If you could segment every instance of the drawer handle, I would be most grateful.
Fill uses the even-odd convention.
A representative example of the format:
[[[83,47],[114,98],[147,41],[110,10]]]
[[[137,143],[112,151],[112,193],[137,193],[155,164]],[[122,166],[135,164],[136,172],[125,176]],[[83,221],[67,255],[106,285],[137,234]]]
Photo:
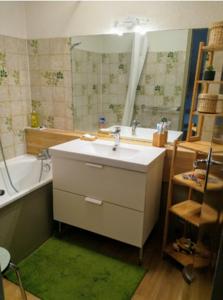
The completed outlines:
[[[103,165],[101,165],[90,163],[86,163],[86,166],[97,168],[98,168],[102,169],[103,167]]]
[[[102,201],[101,200],[93,199],[95,198],[85,197],[85,201],[90,203],[98,205],[102,205]]]

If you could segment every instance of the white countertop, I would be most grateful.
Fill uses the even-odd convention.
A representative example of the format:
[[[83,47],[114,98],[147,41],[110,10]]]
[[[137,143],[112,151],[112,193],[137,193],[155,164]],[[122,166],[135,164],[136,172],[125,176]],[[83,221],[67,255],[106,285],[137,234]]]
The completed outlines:
[[[165,148],[161,148],[137,145],[127,144],[121,142],[116,151],[113,151],[114,141],[97,140],[92,142],[90,141],[85,141],[78,139],[76,140],[67,142],[50,148],[50,152],[53,158],[56,157],[61,157],[78,160],[101,165],[105,165],[131,170],[142,172],[147,172],[149,166],[153,161],[159,157],[163,157],[165,152]]]

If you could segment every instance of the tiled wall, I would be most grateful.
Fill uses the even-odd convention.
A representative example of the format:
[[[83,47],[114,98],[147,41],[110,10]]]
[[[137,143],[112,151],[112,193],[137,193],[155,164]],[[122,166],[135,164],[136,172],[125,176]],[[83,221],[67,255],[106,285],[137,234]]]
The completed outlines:
[[[102,54],[102,67],[101,71],[102,75],[102,112],[106,117],[108,126],[111,126],[115,124],[120,124],[122,119],[123,112],[126,99],[128,84],[130,68],[131,56],[131,52],[125,53],[106,53]]]
[[[72,71],[73,89],[74,115],[75,125],[74,123],[75,129],[86,130],[94,130],[97,126],[98,116],[100,113],[100,76],[99,76],[101,68],[101,58],[99,54],[91,52],[74,49],[72,52]]]
[[[102,113],[107,118],[107,126],[121,123],[126,97],[128,84],[131,53],[93,53],[82,50],[74,50],[72,55],[73,63],[74,98],[77,115],[75,128],[82,129],[96,129],[98,116]],[[178,129],[179,113],[178,109],[181,107],[185,62],[186,52],[182,51],[176,52],[149,52],[144,67],[137,90],[134,117],[140,120],[142,126],[154,128],[162,117],[167,117],[171,122],[171,129]],[[96,61],[91,61],[93,56]],[[95,85],[95,89],[91,88]]]
[[[9,158],[25,153],[24,129],[28,124],[28,119],[30,111],[30,96],[29,71],[27,44],[26,40],[10,37],[0,36],[0,135],[5,152],[6,157]],[[2,158],[1,153],[0,155],[0,161]]]
[[[66,38],[54,38],[50,39],[28,40],[28,47],[30,70],[31,97],[32,103],[32,108],[36,110],[40,114],[41,124],[47,127],[72,130],[73,128],[73,109],[72,98],[71,75],[70,39]]]
[[[75,112],[75,128],[83,130],[95,130],[98,126],[98,119],[100,115],[105,115],[107,120],[107,126],[122,122],[121,121],[126,96],[129,73],[130,59],[130,53],[101,53],[103,54],[77,49],[72,50],[72,65],[73,87],[73,92]]]
[[[70,39],[66,38],[45,39],[33,40],[26,40],[10,37],[0,36],[0,134],[6,156],[8,158],[25,153],[24,128],[30,125],[30,114],[33,108],[40,114],[41,124],[50,127],[72,130],[74,120],[73,116],[74,108],[72,102],[71,71]]]
[[[98,54],[74,49],[76,54],[73,58],[73,90],[75,102],[73,104],[72,93],[72,82],[70,48],[70,39],[66,38],[42,39],[28,41],[10,37],[0,36],[0,134],[7,158],[25,153],[24,129],[30,122],[31,106],[40,113],[42,124],[51,127],[70,130],[74,128],[78,129],[91,130],[97,128],[99,114],[105,114],[108,126],[121,122],[128,83],[130,60],[131,53],[108,53]],[[135,110],[135,117],[140,120],[143,126],[154,127],[161,117],[165,116],[172,121],[172,128],[177,129],[179,113],[175,109],[180,106],[182,93],[183,76],[185,61],[185,52],[149,52],[137,90]],[[216,55],[214,64],[217,71],[216,80],[220,75],[222,64],[221,56]],[[212,121],[207,121],[204,126],[207,138],[210,134]],[[100,71],[103,76],[98,76]]]
[[[173,52],[148,52],[147,58],[140,80],[137,92],[135,110],[135,117],[141,121],[142,125],[146,127],[155,128],[157,123],[161,120],[162,117],[166,117],[171,123],[170,128],[178,131],[179,127],[178,125],[179,119],[179,109],[182,104],[182,92],[183,92],[186,52],[184,51],[177,51]]]

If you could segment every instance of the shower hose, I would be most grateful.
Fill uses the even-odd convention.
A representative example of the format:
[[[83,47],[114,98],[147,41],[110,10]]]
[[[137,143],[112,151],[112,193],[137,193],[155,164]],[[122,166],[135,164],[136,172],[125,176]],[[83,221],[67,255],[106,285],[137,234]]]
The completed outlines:
[[[17,193],[18,193],[18,191],[15,187],[12,181],[8,168],[5,157],[2,143],[1,138],[0,139],[0,149],[2,156],[4,164],[8,179],[9,179],[9,182],[13,190]]]

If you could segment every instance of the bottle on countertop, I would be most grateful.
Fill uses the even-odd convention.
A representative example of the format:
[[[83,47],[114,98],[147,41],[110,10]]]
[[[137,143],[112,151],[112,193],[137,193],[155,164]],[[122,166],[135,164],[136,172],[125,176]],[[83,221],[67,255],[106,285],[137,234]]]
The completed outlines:
[[[32,128],[36,128],[40,127],[40,118],[38,113],[34,110],[33,110],[31,114],[31,126]]]
[[[106,118],[104,116],[100,116],[99,119],[99,129],[104,128],[105,128],[106,124]]]

